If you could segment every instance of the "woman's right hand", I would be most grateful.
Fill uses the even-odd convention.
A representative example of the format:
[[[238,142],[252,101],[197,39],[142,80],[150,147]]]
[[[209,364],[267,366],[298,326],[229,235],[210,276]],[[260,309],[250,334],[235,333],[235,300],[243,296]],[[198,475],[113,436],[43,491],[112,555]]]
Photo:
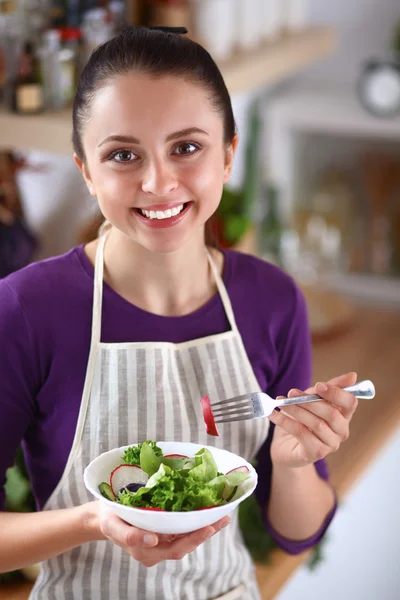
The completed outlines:
[[[136,560],[145,566],[150,567],[167,560],[180,560],[186,555],[193,551],[200,545],[230,523],[230,517],[225,517],[214,524],[187,534],[177,535],[169,535],[157,534],[137,528],[125,522],[103,505],[99,503],[98,508],[99,526],[103,536],[119,546]]]

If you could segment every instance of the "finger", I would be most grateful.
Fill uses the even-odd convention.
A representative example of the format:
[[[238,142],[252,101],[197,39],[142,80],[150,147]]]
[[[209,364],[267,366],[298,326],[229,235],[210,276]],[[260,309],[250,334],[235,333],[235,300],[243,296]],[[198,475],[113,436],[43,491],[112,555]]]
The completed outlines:
[[[180,560],[187,554],[193,551],[201,544],[211,537],[216,533],[229,524],[230,520],[225,518],[226,519],[222,519],[223,523],[217,522],[215,526],[211,526],[192,532],[183,538],[172,543],[170,546],[168,554],[168,559],[173,560]]]
[[[194,550],[199,545],[216,533],[215,529],[211,526],[196,531],[192,533],[182,535],[177,539],[171,542],[159,540],[158,544],[154,547],[145,547],[135,546],[130,549],[126,548],[133,557],[147,567],[151,567],[161,562],[168,560],[181,560],[187,554]]]
[[[284,412],[291,417],[305,425],[320,441],[328,446],[331,450],[335,451],[339,448],[342,438],[339,434],[335,432],[327,421],[316,414],[299,405],[294,405],[289,407],[285,407]],[[341,418],[344,424],[343,429],[343,436],[348,429],[348,422],[341,414]]]
[[[283,410],[294,418],[298,418],[300,408],[311,413],[326,422],[335,434],[339,436],[342,441],[347,440],[349,435],[349,422],[338,408],[332,404],[326,401],[319,401],[321,402],[316,402],[299,405],[286,406]]]
[[[316,384],[316,392],[325,400],[337,406],[346,418],[350,420],[356,409],[359,401],[353,395],[337,386],[330,383],[324,383],[320,382]]]
[[[308,457],[310,461],[314,462],[325,457],[332,449],[315,436],[308,427],[299,421],[292,418],[283,412],[273,411],[269,418],[274,424],[282,428],[282,429],[296,438],[303,448],[304,454]]]
[[[329,384],[338,386],[343,388],[355,384],[357,380],[357,372],[348,372],[350,373],[343,374],[332,379],[328,381]],[[290,397],[293,395],[298,395],[316,393],[316,387],[315,385],[308,388],[303,392],[294,388],[288,392],[288,397]]]
[[[185,536],[185,534],[158,534],[159,543],[170,543]]]
[[[230,517],[224,517],[212,525],[216,531],[217,532],[226,527],[231,521]]]
[[[158,539],[156,535],[139,529],[127,523],[121,519],[111,511],[106,508],[101,510],[99,516],[101,529],[105,536],[121,547],[150,546],[154,546],[158,544]]]

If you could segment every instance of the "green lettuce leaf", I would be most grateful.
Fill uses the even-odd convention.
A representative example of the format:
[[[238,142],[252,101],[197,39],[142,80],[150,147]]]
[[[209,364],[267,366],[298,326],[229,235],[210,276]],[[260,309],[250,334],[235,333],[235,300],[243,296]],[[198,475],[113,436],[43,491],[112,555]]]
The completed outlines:
[[[214,459],[210,451],[205,448],[203,448],[195,454],[195,464],[196,466],[189,470],[189,474],[193,479],[197,479],[201,482],[206,483],[218,476],[218,469]]]
[[[141,452],[143,444],[147,444],[154,452],[156,456],[162,457],[163,455],[161,448],[158,447],[154,441],[148,440],[147,442],[141,443],[136,446],[132,446],[127,449],[124,454],[122,458],[126,464],[141,466],[140,457]]]
[[[148,442],[144,442],[141,446],[140,455],[140,465],[143,471],[149,475],[149,477],[155,474],[158,470],[163,459],[162,450],[160,456],[157,452]]]
[[[216,486],[210,486],[190,476],[182,476],[179,471],[175,471],[162,464],[157,474],[154,477],[153,481],[149,480],[151,487],[145,487],[141,488],[135,493],[125,490],[120,493],[118,499],[121,503],[133,507],[144,508],[154,507],[169,511],[191,511],[212,506],[221,505],[223,501],[217,490]],[[161,473],[166,469],[168,469],[164,475]]]
[[[209,485],[216,487],[222,498],[227,501],[231,500],[236,493],[239,485],[249,477],[248,473],[244,473],[239,471],[235,471],[225,475],[220,475],[213,479],[214,480],[209,481]]]

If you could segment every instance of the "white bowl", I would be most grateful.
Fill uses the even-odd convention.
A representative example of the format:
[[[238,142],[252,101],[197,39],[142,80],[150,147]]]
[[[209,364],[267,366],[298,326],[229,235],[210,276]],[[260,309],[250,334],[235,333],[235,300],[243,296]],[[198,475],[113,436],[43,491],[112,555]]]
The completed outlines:
[[[190,457],[195,455],[201,448],[206,447],[212,454],[215,459],[219,472],[226,473],[244,464],[249,470],[249,477],[246,481],[245,492],[237,499],[224,505],[202,510],[184,512],[150,511],[123,505],[109,500],[102,496],[98,488],[101,482],[109,482],[111,473],[119,464],[123,464],[122,456],[129,446],[120,447],[104,453],[92,461],[86,468],[83,475],[86,488],[99,500],[122,519],[130,524],[145,530],[162,534],[179,534],[188,533],[210,525],[228,515],[246,498],[252,494],[257,484],[257,474],[253,466],[239,456],[228,451],[198,444],[177,442],[157,442],[158,446],[163,450],[163,454],[182,454]]]

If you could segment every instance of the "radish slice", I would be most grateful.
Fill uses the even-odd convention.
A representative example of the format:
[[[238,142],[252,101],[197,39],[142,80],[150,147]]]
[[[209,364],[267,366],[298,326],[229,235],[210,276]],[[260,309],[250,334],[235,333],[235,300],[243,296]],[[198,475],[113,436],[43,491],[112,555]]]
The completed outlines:
[[[179,454],[167,454],[169,455],[165,455],[164,458],[180,459],[184,459],[189,458],[188,456]]]
[[[165,510],[157,507],[140,507],[139,506],[140,510],[157,511],[166,512]]]
[[[215,422],[211,407],[210,401],[208,395],[207,395],[201,398],[201,402],[204,421],[206,425],[206,432],[210,435],[215,436],[219,436],[219,434]]]
[[[247,466],[243,465],[233,469],[227,473],[225,474],[228,474],[234,472],[244,472],[242,473],[247,474],[250,472]]]
[[[110,478],[110,483],[113,493],[117,496],[120,490],[126,486],[131,483],[136,483],[145,485],[149,479],[147,474],[137,465],[130,465],[122,464],[115,468],[112,472]]]

